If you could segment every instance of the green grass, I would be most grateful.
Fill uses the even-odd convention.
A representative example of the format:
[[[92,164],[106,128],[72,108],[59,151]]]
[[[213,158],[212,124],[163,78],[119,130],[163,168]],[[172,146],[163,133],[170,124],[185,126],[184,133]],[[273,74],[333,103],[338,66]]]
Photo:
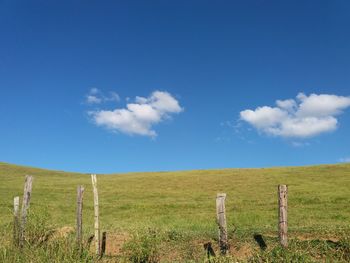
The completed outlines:
[[[111,232],[125,232],[142,231],[148,228],[156,229],[161,232],[174,231],[193,240],[215,239],[217,232],[215,217],[215,197],[218,192],[227,192],[226,208],[228,225],[231,237],[239,237],[243,240],[250,240],[253,233],[261,233],[267,235],[275,235],[277,224],[277,184],[288,184],[288,224],[290,236],[310,235],[317,236],[346,236],[350,231],[350,164],[339,164],[305,167],[288,167],[257,169],[234,169],[144,173],[97,175],[100,206],[101,229]],[[76,189],[77,185],[84,185],[84,225],[87,232],[92,232],[93,222],[93,205],[91,181],[90,175],[32,168],[0,163],[0,205],[2,213],[0,213],[0,227],[4,228],[12,222],[13,196],[22,196],[24,179],[25,174],[34,175],[31,210],[39,215],[44,210],[50,217],[50,224],[55,227],[75,225]]]

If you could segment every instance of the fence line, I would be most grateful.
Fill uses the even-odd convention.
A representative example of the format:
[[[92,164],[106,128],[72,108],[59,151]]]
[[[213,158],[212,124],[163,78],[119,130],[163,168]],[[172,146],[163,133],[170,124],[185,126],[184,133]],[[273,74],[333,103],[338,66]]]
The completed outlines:
[[[25,229],[28,211],[31,199],[33,176],[26,175],[25,179],[23,199],[21,210],[19,210],[20,200],[18,196],[14,197],[14,209],[13,213],[14,219],[13,237],[15,245],[23,247],[25,240]],[[227,197],[226,193],[218,193],[216,197],[216,219],[218,226],[219,245],[221,254],[226,255],[229,248],[227,224],[225,202]],[[100,238],[99,205],[96,174],[91,174],[92,185],[93,189],[94,211],[94,235],[90,238],[93,238],[95,242],[95,253],[98,257],[102,257],[105,253],[106,247],[106,232],[102,232],[102,242]],[[286,185],[278,185],[278,228],[279,238],[281,246],[285,248],[288,246],[287,225],[287,203],[288,189]],[[84,187],[80,184],[77,188],[76,230],[76,239],[77,247],[81,253],[83,241],[82,229],[83,227],[83,201]]]

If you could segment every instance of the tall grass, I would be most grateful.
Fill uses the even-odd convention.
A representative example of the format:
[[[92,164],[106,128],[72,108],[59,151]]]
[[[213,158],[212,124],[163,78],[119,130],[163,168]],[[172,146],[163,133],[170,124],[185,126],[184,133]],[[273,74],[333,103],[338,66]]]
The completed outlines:
[[[237,236],[229,236],[230,249],[227,256],[220,256],[216,238],[210,237],[206,239],[173,230],[168,230],[153,228],[136,229],[129,233],[130,237],[123,245],[119,255],[108,255],[101,259],[95,257],[92,250],[85,244],[82,251],[78,251],[75,241],[75,231],[68,232],[63,235],[50,224],[50,216],[44,211],[41,215],[30,213],[26,230],[26,241],[22,249],[13,243],[13,226],[9,224],[1,228],[0,237],[0,262],[38,263],[43,262],[65,263],[82,262],[116,262],[147,263],[170,262],[205,262],[216,263],[249,262],[253,263],[266,262],[350,262],[350,238],[347,232],[338,234],[337,241],[318,239],[300,240],[291,238],[288,248],[284,249],[279,246],[277,237],[265,237],[267,249],[260,249],[253,239]],[[207,253],[203,248],[204,242],[210,239],[217,255],[208,257]],[[242,257],[242,253],[248,245],[249,249],[246,255]]]
[[[31,213],[29,214],[25,231],[25,241],[23,247],[19,247],[14,240],[13,231],[13,225],[9,224],[5,225],[0,228],[0,262],[16,262],[20,263],[37,262],[74,263],[72,262],[85,262],[92,261],[93,257],[89,253],[88,249],[85,246],[81,252],[79,252],[76,245],[74,233],[66,233],[63,235],[50,224],[50,215],[43,210],[41,214]]]

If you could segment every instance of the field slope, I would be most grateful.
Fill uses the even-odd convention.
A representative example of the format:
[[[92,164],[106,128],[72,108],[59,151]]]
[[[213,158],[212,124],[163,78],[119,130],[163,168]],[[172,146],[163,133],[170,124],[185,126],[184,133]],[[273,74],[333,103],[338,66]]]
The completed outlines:
[[[229,229],[237,236],[249,236],[255,233],[272,234],[276,233],[277,219],[277,184],[287,184],[289,188],[288,211],[290,236],[314,234],[335,235],[339,232],[348,232],[350,228],[350,164],[338,164],[304,167],[288,167],[257,169],[235,169],[142,173],[114,174],[97,174],[99,192],[101,225],[102,229],[109,231],[130,232],[139,228],[154,228],[188,233],[201,239],[216,236],[217,228],[215,221],[215,197],[218,192],[227,192],[226,210]],[[34,176],[31,210],[38,213],[45,211],[50,217],[50,223],[56,227],[75,226],[76,190],[77,185],[85,185],[84,202],[84,224],[87,229],[93,228],[93,201],[90,175],[40,169],[0,163],[0,227],[9,224],[12,219],[13,196],[22,195],[24,178],[26,174]]]

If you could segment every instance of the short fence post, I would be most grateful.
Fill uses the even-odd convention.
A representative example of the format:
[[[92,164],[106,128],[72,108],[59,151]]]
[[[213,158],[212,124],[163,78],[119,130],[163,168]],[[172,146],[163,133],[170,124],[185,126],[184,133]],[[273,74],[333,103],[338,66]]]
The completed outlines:
[[[19,241],[20,247],[23,247],[25,239],[25,227],[27,218],[27,214],[30,202],[31,197],[32,185],[33,178],[32,176],[26,175],[25,180],[24,190],[22,206],[21,211],[21,217],[20,236]]]
[[[94,202],[94,221],[95,237],[94,235],[95,241],[95,247],[96,255],[100,256],[100,237],[99,218],[99,205],[98,198],[97,183],[96,174],[91,174],[92,184],[93,188]]]
[[[14,229],[13,236],[14,244],[17,246],[19,243],[19,232],[20,228],[19,219],[19,196],[15,196],[17,197],[14,197]]]
[[[216,205],[217,221],[219,228],[219,243],[221,254],[225,255],[228,249],[228,244],[227,227],[226,223],[225,204],[226,194],[224,193],[219,193],[221,194],[217,194],[216,201]]]
[[[288,247],[287,231],[287,187],[286,185],[279,185],[278,188],[279,211],[279,234],[280,244],[284,247]]]
[[[101,257],[105,254],[106,248],[106,232],[103,232],[102,235],[101,249],[101,253],[100,257],[103,258]]]
[[[76,239],[77,245],[79,252],[81,252],[82,244],[82,215],[83,203],[83,199],[84,187],[82,186],[78,186],[77,189],[77,215],[76,222],[77,226],[76,233]]]

